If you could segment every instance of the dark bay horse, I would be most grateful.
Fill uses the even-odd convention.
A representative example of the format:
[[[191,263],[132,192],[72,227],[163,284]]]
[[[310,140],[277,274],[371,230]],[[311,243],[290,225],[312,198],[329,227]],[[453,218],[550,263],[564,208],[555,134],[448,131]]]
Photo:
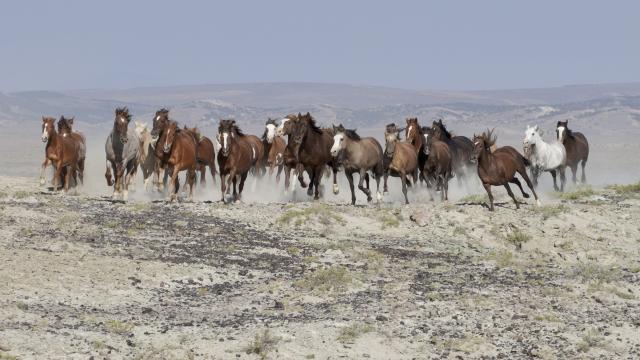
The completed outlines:
[[[294,122],[292,131],[294,147],[293,152],[298,162],[302,165],[309,175],[310,181],[307,193],[309,196],[313,195],[315,200],[319,200],[319,188],[321,180],[327,166],[332,166],[334,173],[334,192],[337,185],[337,168],[334,164],[331,154],[331,148],[333,144],[333,138],[332,131],[320,129],[311,115],[308,113],[304,115],[299,114],[298,121]]]
[[[215,150],[213,142],[207,137],[202,135],[197,127],[189,128],[185,126],[184,130],[192,133],[197,142],[196,151],[196,161],[197,159],[196,172],[200,172],[200,184],[205,186],[206,182],[205,177],[206,171],[206,167],[209,167],[210,173],[215,184],[216,180],[215,159]]]
[[[80,132],[73,130],[74,117],[68,118],[61,116],[58,122],[58,133],[64,137],[68,137],[75,143],[75,147],[77,152],[77,158],[78,162],[77,167],[77,176],[79,179],[81,185],[83,182],[84,168],[86,156],[86,139],[84,135]],[[76,178],[75,173],[72,177]]]
[[[281,119],[280,123],[276,129],[276,136],[282,137],[287,136],[287,143],[284,151],[283,158],[285,177],[284,181],[285,195],[288,193],[291,184],[290,181],[291,172],[293,169],[297,173],[297,177],[301,187],[306,189],[307,185],[303,176],[304,169],[298,162],[294,151],[297,151],[295,141],[294,143],[292,133],[296,123],[299,121],[299,116],[291,114]]]
[[[424,169],[425,164],[427,160],[427,156],[424,151],[424,133],[423,129],[418,122],[417,118],[406,118],[405,140],[413,145],[417,155],[418,161],[418,169]],[[423,177],[422,170],[419,175],[421,181],[427,181]]]
[[[491,186],[504,186],[515,204],[517,209],[519,209],[519,205],[508,183],[513,183],[517,185],[525,198],[530,197],[524,190],[518,178],[515,177],[517,172],[523,178],[533,193],[538,206],[540,203],[532,183],[527,174],[526,167],[530,165],[529,161],[514,148],[509,146],[500,147],[492,152],[491,147],[495,144],[496,138],[491,130],[488,130],[479,136],[474,135],[473,139],[474,147],[474,152],[470,160],[477,163],[477,168],[478,174],[487,193],[490,201],[489,210],[494,212],[494,207],[493,196],[491,192]]]
[[[233,201],[240,202],[241,196],[244,186],[245,181],[249,172],[257,161],[257,152],[252,141],[241,130],[231,118],[224,120],[220,120],[217,137],[221,147],[218,152],[217,157],[221,182],[222,202],[225,202],[225,197],[231,189],[231,184],[233,184]],[[224,179],[228,176],[228,180]]]
[[[131,120],[131,116],[127,107],[115,109],[114,126],[105,143],[106,161],[106,168],[105,177],[109,186],[114,186],[113,198],[116,199],[121,195],[123,200],[127,200],[129,186],[137,171],[140,154],[140,141],[135,129],[128,127]],[[115,176],[112,177],[112,169]]]
[[[79,153],[78,144],[69,137],[64,137],[56,132],[55,118],[49,117],[43,117],[41,140],[46,143],[45,150],[46,159],[53,164],[55,172],[52,181],[53,190],[58,190],[59,186],[63,186],[65,193],[69,189],[71,177],[75,175],[78,169],[78,155]],[[46,160],[43,166],[43,172],[46,167]]]
[[[195,181],[195,174],[197,162],[196,157],[196,151],[197,141],[194,135],[189,131],[181,130],[176,121],[169,121],[155,147],[160,147],[165,154],[168,154],[167,167],[172,170],[169,183],[169,198],[171,201],[176,200],[179,188],[178,176],[180,171],[187,171],[187,176],[186,182],[189,186],[189,200],[192,200]]]
[[[276,182],[277,184],[279,182],[280,176],[284,166],[284,154],[286,147],[286,143],[282,137],[276,135],[277,124],[275,119],[269,118],[265,125],[265,130],[262,137],[262,141],[264,148],[264,161],[268,169],[268,174],[270,178],[276,166],[277,167]]]
[[[430,179],[435,185],[435,189],[441,189],[441,200],[448,200],[448,182],[453,177],[452,156],[449,146],[444,142],[434,138],[432,129],[425,127],[422,130],[424,139],[423,152],[426,158],[425,163],[421,170],[424,179],[429,185]]]
[[[371,192],[369,188],[369,171],[376,180],[377,200],[380,201],[382,197],[379,190],[380,179],[383,174],[383,150],[377,140],[371,137],[361,138],[353,129],[346,129],[341,125],[333,127],[334,132],[333,143],[331,150],[332,157],[339,158],[349,182],[351,193],[351,204],[355,205],[356,200],[354,188],[353,175],[356,171],[359,175],[359,181],[358,188],[367,195],[367,201],[371,203],[372,199]],[[366,189],[363,185],[363,181],[366,181]]]
[[[449,147],[451,152],[453,171],[460,181],[467,176],[467,171],[473,167],[473,165],[470,160],[474,151],[474,144],[470,139],[464,136],[452,136],[443,123],[441,118],[437,122],[433,121],[432,125],[433,135],[437,140],[444,141]]]
[[[169,110],[163,108],[155,112],[152,124],[153,124],[151,134],[153,144],[156,144],[154,150],[154,154],[156,158],[154,169],[155,175],[154,179],[156,191],[161,192],[163,191],[166,180],[165,171],[168,163],[169,155],[163,151],[162,146],[157,146],[157,142],[162,135],[169,122]]]
[[[589,152],[589,145],[587,139],[582,133],[573,131],[568,128],[568,120],[564,121],[558,121],[556,131],[558,141],[564,145],[566,152],[566,165],[572,169],[572,180],[574,184],[577,182],[576,176],[578,164],[581,164],[582,172],[581,179],[581,183],[586,183],[585,167],[588,160]]]
[[[385,164],[384,179],[384,193],[388,193],[387,180],[389,175],[400,178],[402,185],[402,189],[405,199],[405,203],[409,204],[407,193],[407,187],[411,185],[407,176],[412,175],[415,184],[417,180],[418,161],[414,146],[410,143],[401,140],[400,133],[403,129],[398,129],[394,123],[387,125],[385,131],[385,143],[384,160]]]

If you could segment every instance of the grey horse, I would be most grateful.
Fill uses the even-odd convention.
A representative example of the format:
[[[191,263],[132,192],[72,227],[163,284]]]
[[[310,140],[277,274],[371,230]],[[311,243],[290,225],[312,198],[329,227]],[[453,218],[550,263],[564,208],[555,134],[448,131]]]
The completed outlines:
[[[134,128],[128,128],[131,117],[127,108],[123,107],[115,110],[114,126],[105,143],[106,161],[106,170],[105,177],[109,186],[114,186],[113,199],[120,197],[127,201],[129,186],[135,178],[141,153],[141,144],[138,136]],[[116,179],[112,178],[111,169],[113,170]]]

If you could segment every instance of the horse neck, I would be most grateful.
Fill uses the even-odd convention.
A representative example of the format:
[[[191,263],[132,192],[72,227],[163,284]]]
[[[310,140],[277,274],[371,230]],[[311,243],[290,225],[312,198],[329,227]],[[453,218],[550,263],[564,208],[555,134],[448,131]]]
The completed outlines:
[[[411,139],[411,144],[414,146],[416,153],[419,153],[422,148],[423,144],[423,134],[416,130],[416,135],[414,135],[412,141]]]
[[[485,148],[480,154],[480,156],[478,156],[478,165],[483,168],[487,169],[494,163],[495,157],[491,152],[491,151]]]

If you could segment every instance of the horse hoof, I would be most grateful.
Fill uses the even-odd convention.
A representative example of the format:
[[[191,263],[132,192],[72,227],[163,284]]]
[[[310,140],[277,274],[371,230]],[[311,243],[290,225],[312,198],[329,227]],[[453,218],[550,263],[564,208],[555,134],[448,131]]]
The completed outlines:
[[[334,184],[333,187],[333,192],[335,195],[339,194],[339,186],[336,184]]]
[[[540,199],[536,200],[536,205],[538,206],[542,206],[542,204],[540,200],[538,200]]]
[[[531,196],[529,194],[525,193],[523,193],[523,197],[525,198],[529,198]]]
[[[372,202],[373,198],[370,196],[367,197],[367,202],[370,203]],[[355,202],[354,203],[355,205]]]
[[[385,190],[383,193],[383,196],[388,196],[389,194],[389,192]]]
[[[381,201],[383,197],[381,193],[378,191],[377,193],[377,197],[376,195],[378,201]]]
[[[240,204],[243,202],[239,199],[236,199],[235,202],[235,204]]]
[[[43,178],[42,177],[39,181],[39,184],[42,185],[40,186],[45,185],[45,179]]]
[[[125,190],[123,193],[122,197],[125,202],[128,198],[128,191]]]

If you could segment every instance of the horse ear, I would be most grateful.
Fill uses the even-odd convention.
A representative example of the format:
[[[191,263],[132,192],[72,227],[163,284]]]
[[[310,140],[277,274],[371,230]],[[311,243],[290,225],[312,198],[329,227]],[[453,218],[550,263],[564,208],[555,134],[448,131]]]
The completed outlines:
[[[46,119],[43,115],[42,117],[42,122],[45,123],[46,121]]]
[[[73,125],[75,117],[76,116],[69,118],[66,120],[71,124]]]

